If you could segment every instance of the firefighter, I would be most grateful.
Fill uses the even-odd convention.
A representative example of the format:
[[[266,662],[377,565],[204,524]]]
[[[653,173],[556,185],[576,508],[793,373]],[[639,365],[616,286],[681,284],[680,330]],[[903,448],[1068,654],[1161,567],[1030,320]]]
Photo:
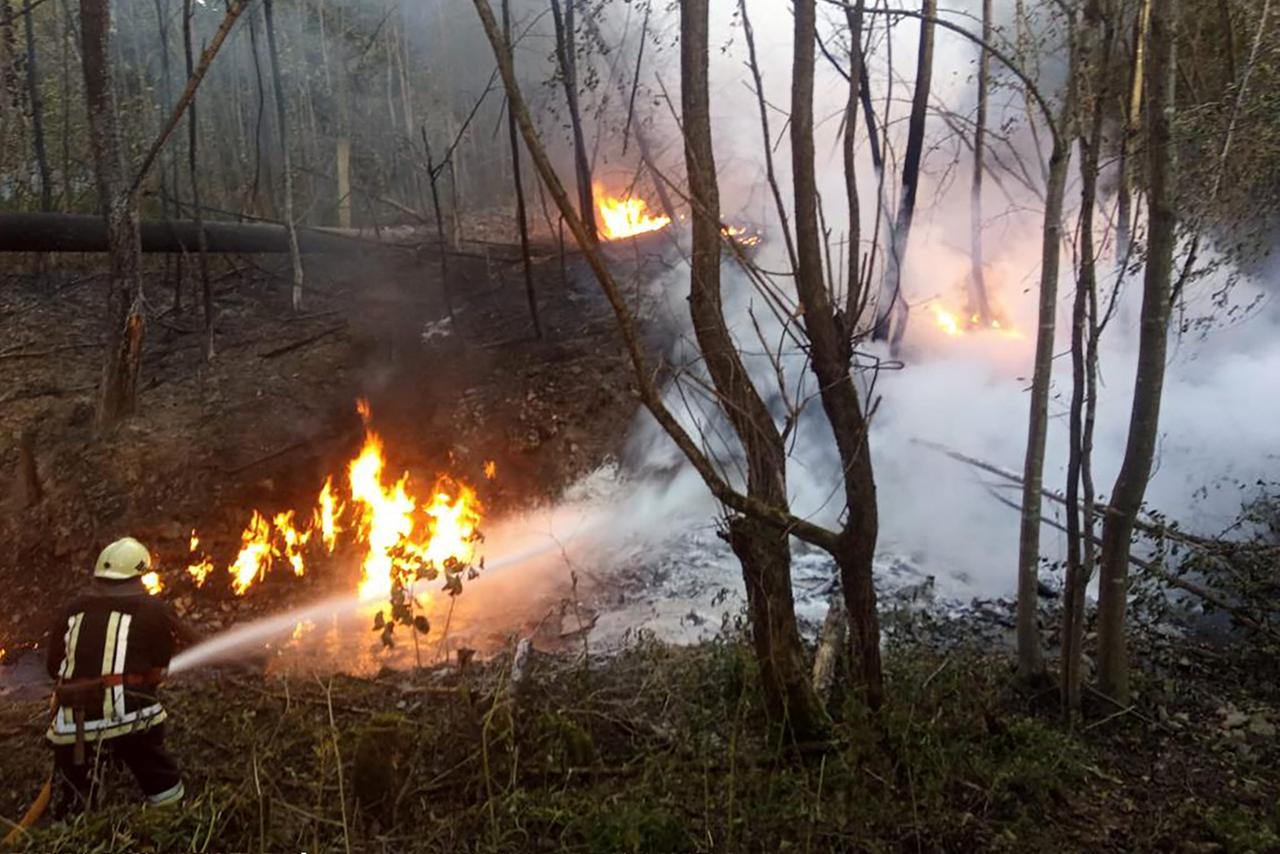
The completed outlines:
[[[141,543],[128,536],[107,546],[99,555],[89,587],[63,608],[49,629],[46,663],[50,676],[56,680],[54,715],[46,735],[54,750],[55,774],[59,780],[58,817],[87,806],[95,770],[109,757],[121,762],[130,770],[151,805],[177,804],[185,794],[178,767],[164,747],[166,711],[158,700],[158,691],[176,647],[196,643],[197,637],[168,604],[148,594],[141,577],[151,568],[151,555]]]

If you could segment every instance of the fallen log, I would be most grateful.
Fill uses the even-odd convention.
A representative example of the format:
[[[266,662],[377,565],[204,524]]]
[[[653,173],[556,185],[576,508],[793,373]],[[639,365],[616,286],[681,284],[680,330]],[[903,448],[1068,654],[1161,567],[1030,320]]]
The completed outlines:
[[[106,222],[101,217],[93,215],[54,213],[18,213],[0,212],[0,252],[107,252]],[[286,227],[272,224],[205,221],[204,227],[208,242],[208,251],[216,253],[283,253],[289,251]],[[168,253],[195,252],[198,246],[198,232],[194,220],[143,220],[140,224],[142,249],[143,253]],[[310,254],[350,252],[376,243],[367,239],[328,229],[299,229],[298,234],[300,252]]]

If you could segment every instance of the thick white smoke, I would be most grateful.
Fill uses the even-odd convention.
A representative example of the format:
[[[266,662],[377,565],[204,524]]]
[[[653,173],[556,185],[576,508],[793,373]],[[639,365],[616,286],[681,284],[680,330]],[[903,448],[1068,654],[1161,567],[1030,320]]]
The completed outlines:
[[[927,157],[916,222],[905,264],[904,292],[913,309],[902,370],[881,372],[872,440],[880,502],[881,552],[937,577],[941,588],[957,595],[1005,595],[1014,589],[1019,516],[990,496],[988,484],[999,481],[940,455],[915,440],[940,443],[1019,472],[1025,443],[1040,256],[1041,205],[1034,192],[1012,180],[987,183],[984,224],[988,282],[1015,335],[986,332],[950,337],[933,322],[931,302],[959,308],[969,271],[968,150],[955,145],[937,112],[972,113],[976,47],[960,38],[939,30]],[[1231,305],[1253,307],[1228,324],[1178,336],[1170,352],[1157,467],[1147,493],[1149,505],[1196,530],[1216,533],[1236,516],[1256,480],[1280,478],[1275,440],[1280,406],[1280,341],[1273,275],[1242,279],[1230,294]],[[724,19],[713,23],[713,53],[712,108],[725,217],[769,218],[759,128],[741,34],[723,8]],[[643,414],[630,440],[630,460],[640,470],[664,469],[663,480],[633,482],[627,518],[653,541],[665,539],[677,550],[688,550],[687,530],[707,531],[718,513],[715,504],[656,425]],[[1123,454],[1133,386],[1141,273],[1127,277],[1116,317],[1104,335],[1094,461],[1096,487],[1105,499]],[[788,481],[796,511],[830,524],[841,513],[836,456],[816,401],[796,432]],[[827,218],[836,237],[843,233],[843,188],[838,136],[845,84],[820,58],[817,101],[819,165]],[[1068,349],[1073,253],[1067,246],[1064,257],[1045,486],[1061,489],[1065,480],[1066,414],[1071,382]],[[750,3],[769,102],[780,106],[789,103],[791,19],[785,4]],[[761,352],[757,326],[770,344],[780,339],[778,321],[730,261],[725,268],[726,311],[744,351]],[[680,264],[652,285],[663,301],[662,317],[680,334],[671,358],[690,371],[698,370],[687,318],[687,268]],[[899,140],[913,81],[917,27],[904,22],[893,41],[896,60],[891,138]],[[728,434],[692,382],[670,389],[667,402],[721,454]],[[1025,122],[1003,126],[1001,113],[1021,115],[1025,104],[1007,89],[994,94],[992,128],[1017,135],[1015,147],[1036,157]],[[1212,298],[1227,274],[1196,282],[1186,297],[1185,316],[1228,315]],[[784,114],[772,113],[776,165],[785,196],[791,183]],[[861,171],[864,237],[871,235],[875,184],[869,160]],[[768,393],[778,388],[773,363],[758,354],[747,360],[758,386]],[[781,359],[790,388],[803,377],[803,357],[791,347]],[[1065,538],[1046,528],[1041,545],[1047,557],[1062,557]],[[883,45],[872,65],[876,89],[883,94],[887,76]],[[774,232],[763,265],[780,270],[781,243]],[[1114,280],[1111,258],[1100,262],[1104,294]],[[1061,72],[1048,55],[1042,80]],[[1073,178],[1069,198],[1078,197],[1078,182]]]

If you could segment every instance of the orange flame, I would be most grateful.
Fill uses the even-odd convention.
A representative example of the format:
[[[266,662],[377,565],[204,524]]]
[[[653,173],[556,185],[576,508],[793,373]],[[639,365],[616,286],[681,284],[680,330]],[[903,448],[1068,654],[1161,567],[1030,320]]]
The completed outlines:
[[[141,576],[141,581],[147,591],[151,595],[156,595],[164,589],[163,584],[157,572],[152,571]]]
[[[953,337],[961,335],[963,331],[963,320],[957,315],[935,303],[931,306],[935,319],[936,325],[946,334]]]
[[[332,478],[328,476],[318,498],[318,504],[313,525],[320,529],[321,538],[327,552],[331,554],[335,547],[338,535],[342,530],[337,523],[337,519],[343,511],[343,505],[338,502],[333,493]]]
[[[983,323],[980,315],[976,313],[966,315],[949,309],[936,301],[930,304],[935,325],[948,337],[958,337],[972,333],[993,333],[1009,338],[1020,339],[1024,337],[1021,331],[1004,323],[996,317],[992,317],[987,323]]]
[[[198,562],[191,564],[187,567],[187,571],[194,579],[197,587],[202,587],[206,580],[212,572],[214,568],[213,562],[207,557],[202,557]]]
[[[470,565],[474,560],[482,509],[473,489],[446,476],[438,479],[433,489],[434,495],[431,503],[423,510],[427,516],[430,538],[420,556],[428,564],[440,569],[451,569],[456,566]]]
[[[195,560],[185,568],[187,573],[192,576],[197,587],[202,587],[208,577],[212,573],[214,566],[211,560],[206,556],[202,556],[199,560]],[[200,541],[196,532],[193,528],[189,543],[189,552],[192,556],[196,556]]]
[[[348,532],[351,540],[364,546],[359,594],[364,599],[386,598],[397,581],[406,582],[424,571],[457,571],[474,563],[483,509],[472,487],[442,475],[432,488],[430,501],[420,505],[410,491],[408,472],[391,482],[384,478],[386,465],[381,436],[369,428],[369,405],[361,399],[357,408],[366,426],[364,446],[348,467],[346,479],[350,500],[346,505],[339,500],[332,476],[325,479],[314,510],[301,526],[294,510],[280,511],[269,518],[255,510],[242,534],[240,553],[227,569],[235,595],[242,595],[267,575],[276,559],[286,560],[297,577],[307,574],[306,551],[313,538],[331,555],[343,534]],[[211,559],[198,553],[200,542],[194,530],[189,541],[192,561],[186,570],[200,586],[214,568]],[[496,475],[496,464],[490,461],[485,464],[486,477]]]
[[[492,460],[488,460],[484,462],[483,469],[484,475],[487,480],[493,480],[496,476],[496,461]]]
[[[403,541],[407,541],[413,532],[414,523],[412,515],[416,505],[407,492],[407,473],[389,488],[383,486],[382,477],[384,463],[381,440],[376,434],[368,433],[364,447],[358,458],[349,465],[349,476],[352,498],[362,506],[358,537],[368,544],[368,551],[362,565],[363,576],[358,590],[362,599],[386,597],[392,589],[393,550]]]
[[[282,552],[293,568],[295,575],[300,577],[305,574],[305,563],[302,553],[302,549],[310,539],[312,533],[310,529],[300,531],[294,525],[294,510],[277,513],[273,519],[273,524],[283,546]]]
[[[241,596],[254,583],[264,577],[271,564],[271,560],[275,552],[270,541],[271,529],[270,524],[262,514],[254,510],[248,525],[242,533],[242,548],[235,562],[228,570],[232,577],[232,586],[235,593]]]
[[[607,194],[599,184],[593,186],[593,191],[602,223],[602,236],[607,240],[614,240],[663,229],[670,224],[671,218],[664,215],[652,216],[648,211],[648,205],[643,199],[631,197],[620,198]]]
[[[749,247],[755,247],[761,243],[762,239],[760,234],[745,227],[739,227],[731,225],[726,225],[721,228],[721,234],[725,237],[730,239],[742,246]]]

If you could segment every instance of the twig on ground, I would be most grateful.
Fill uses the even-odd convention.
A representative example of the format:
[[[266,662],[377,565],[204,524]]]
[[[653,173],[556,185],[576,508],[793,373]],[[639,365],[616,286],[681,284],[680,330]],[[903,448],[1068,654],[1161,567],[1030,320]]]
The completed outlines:
[[[341,811],[344,847],[346,854],[351,854],[351,845],[346,806],[344,777],[342,767],[342,759],[339,744],[338,733],[333,713],[332,696],[332,679],[324,686],[329,725],[335,757],[339,790],[339,799]]]
[[[347,323],[341,322],[328,327],[316,333],[258,354],[259,358],[270,359],[307,346],[346,328]]]

